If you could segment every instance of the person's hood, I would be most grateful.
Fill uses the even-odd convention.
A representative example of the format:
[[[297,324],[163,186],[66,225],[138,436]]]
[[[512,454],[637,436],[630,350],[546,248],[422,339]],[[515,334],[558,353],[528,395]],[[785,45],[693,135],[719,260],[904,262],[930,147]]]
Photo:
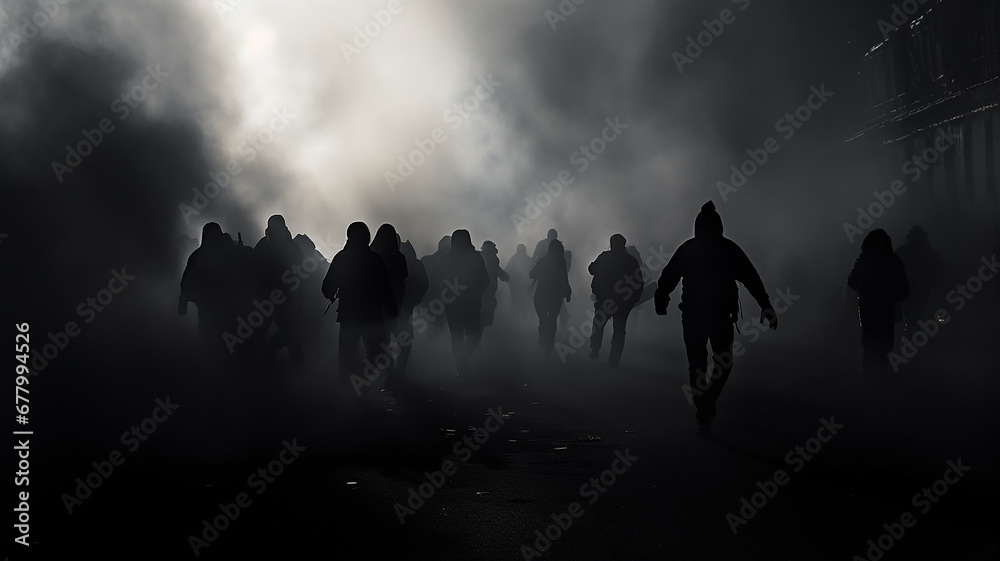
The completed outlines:
[[[702,207],[695,221],[695,237],[721,237],[723,233],[723,225],[721,217],[717,211],[713,202],[708,200]]]

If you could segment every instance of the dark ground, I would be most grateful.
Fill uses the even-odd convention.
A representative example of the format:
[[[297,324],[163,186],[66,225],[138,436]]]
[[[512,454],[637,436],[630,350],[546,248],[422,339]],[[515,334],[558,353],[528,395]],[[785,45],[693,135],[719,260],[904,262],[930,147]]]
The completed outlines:
[[[326,370],[293,372],[282,356],[273,368],[256,365],[231,373],[207,372],[187,353],[165,350],[165,344],[130,345],[121,354],[94,357],[68,352],[31,383],[35,407],[32,467],[32,552],[40,559],[71,554],[106,559],[193,559],[188,538],[240,492],[248,492],[253,502],[199,557],[213,559],[523,559],[520,549],[576,501],[585,511],[541,557],[548,559],[853,559],[908,510],[917,520],[884,559],[997,559],[997,382],[987,365],[992,347],[962,337],[959,322],[933,340],[886,390],[866,389],[857,370],[861,350],[852,333],[828,326],[825,339],[799,343],[810,310],[790,311],[777,332],[763,336],[737,362],[710,438],[697,436],[693,412],[679,386],[687,380],[675,309],[667,319],[642,317],[630,324],[632,335],[654,325],[665,342],[629,342],[620,370],[588,359],[583,348],[562,364],[557,357],[542,358],[530,333],[499,326],[487,331],[476,377],[455,379],[442,337],[414,350],[415,396],[399,398],[379,391],[361,399]],[[168,396],[181,407],[69,516],[60,498],[114,449],[124,450],[118,435],[151,414],[155,398]],[[458,463],[458,472],[401,526],[393,507],[449,457]],[[791,480],[734,536],[725,517],[780,468]],[[452,443],[481,425],[490,407],[507,413],[505,423],[466,464],[456,460]],[[973,468],[926,514],[917,514],[910,497],[943,476],[949,459]],[[295,439],[307,449],[260,495],[248,486],[248,475],[278,457],[283,441]],[[815,435],[825,417],[845,426],[799,473],[784,461],[785,454]],[[580,486],[610,467],[617,450],[639,458],[593,505],[580,496]],[[507,349],[526,348],[521,359]],[[95,326],[92,337],[110,337]]]

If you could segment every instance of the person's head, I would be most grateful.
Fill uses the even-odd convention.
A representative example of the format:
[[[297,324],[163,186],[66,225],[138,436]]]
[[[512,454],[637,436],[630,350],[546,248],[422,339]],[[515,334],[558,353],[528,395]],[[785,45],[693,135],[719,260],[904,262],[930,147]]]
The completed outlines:
[[[892,244],[891,239],[887,232],[883,229],[875,229],[866,236],[862,244],[862,252],[868,252],[878,254],[888,254],[892,253]]]
[[[610,237],[610,247],[612,251],[624,251],[626,248],[626,238],[620,234],[616,234]]]
[[[700,211],[695,220],[695,237],[721,237],[723,233],[723,226],[721,217],[718,213],[713,202],[709,201],[702,206]]]
[[[203,246],[207,246],[212,247],[220,245],[224,240],[223,232],[221,226],[215,222],[208,222],[203,227],[202,238],[201,242]]]
[[[370,231],[366,224],[362,222],[355,222],[350,224],[347,230],[347,247],[354,247],[367,246],[370,242]]]
[[[523,244],[518,244],[516,250],[516,254],[521,255],[526,255],[526,246]]]
[[[451,237],[451,251],[475,251],[475,247],[472,243],[470,233],[464,229],[459,229],[454,231]]]
[[[386,223],[379,227],[373,240],[371,246],[373,250],[380,253],[398,250],[398,237],[394,227],[390,224]]]
[[[408,260],[416,260],[417,258],[415,250],[413,246],[409,240],[408,240],[400,244],[400,251],[404,256]]]
[[[545,255],[554,259],[558,259],[562,260],[565,256],[565,251],[562,242],[557,239],[553,239],[549,244],[548,251]]]
[[[550,240],[555,240],[558,236],[557,230],[555,229],[549,229],[547,235],[547,239]]]
[[[265,235],[268,239],[273,241],[280,240],[291,240],[292,238],[290,232],[287,228],[283,216],[275,214],[268,219]]]
[[[452,237],[447,235],[442,237],[439,241],[438,246],[438,251],[441,251],[450,249],[452,244]]]
[[[926,243],[928,239],[928,234],[919,224],[910,229],[906,236],[906,240],[914,245],[918,245]]]
[[[494,242],[490,240],[485,240],[481,247],[481,251],[486,254],[495,255],[499,252]]]

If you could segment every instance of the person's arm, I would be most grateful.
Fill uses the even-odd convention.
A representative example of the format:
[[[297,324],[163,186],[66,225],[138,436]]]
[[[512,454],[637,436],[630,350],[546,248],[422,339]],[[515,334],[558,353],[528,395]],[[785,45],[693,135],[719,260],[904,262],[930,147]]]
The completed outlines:
[[[859,257],[856,261],[848,277],[847,282],[848,287],[856,292],[860,292],[862,284],[862,268],[861,258]]]
[[[658,315],[666,315],[668,306],[670,301],[670,295],[676,287],[684,273],[684,269],[683,256],[687,253],[683,244],[671,257],[667,264],[663,269],[657,283],[657,288],[654,294],[654,302],[655,310]]]
[[[331,262],[328,272],[322,284],[322,293],[328,300],[332,301],[336,299],[340,285],[337,271],[338,267],[337,257],[335,256]]]
[[[897,267],[897,296],[896,300],[899,301],[905,300],[909,295],[909,286],[905,268],[901,261],[897,257],[896,261]]]
[[[389,278],[387,267],[382,259],[376,255],[371,261],[372,265],[376,272],[377,284],[376,294],[378,294],[388,315],[392,318],[399,316],[399,304],[396,300]]]
[[[745,286],[748,291],[758,304],[762,312],[760,322],[768,324],[771,330],[777,330],[777,315],[770,301],[769,296],[757,270],[743,250],[734,244],[738,252],[737,260],[736,280]]]
[[[510,278],[509,274],[502,268],[498,266],[498,277],[501,281],[505,282],[509,282]]]

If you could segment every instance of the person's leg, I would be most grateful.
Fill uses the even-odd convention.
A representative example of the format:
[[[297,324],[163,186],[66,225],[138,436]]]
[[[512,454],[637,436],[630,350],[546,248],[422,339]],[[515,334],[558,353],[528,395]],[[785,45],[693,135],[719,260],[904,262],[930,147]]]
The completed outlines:
[[[614,323],[613,328],[612,342],[609,361],[613,365],[617,365],[620,361],[623,351],[626,334],[626,325],[632,308],[623,306],[612,317]]]
[[[601,300],[594,302],[595,314],[593,321],[592,332],[590,343],[591,352],[590,357],[596,359],[599,355],[600,348],[602,347],[605,327],[609,318],[603,313]]]
[[[544,348],[544,335],[547,310],[542,299],[536,297],[533,301],[537,317],[539,322],[538,327],[538,345]]]
[[[683,337],[688,360],[689,382],[693,402],[698,410],[696,417],[702,421],[702,404],[708,387],[705,381],[705,377],[708,363],[707,356],[708,333],[706,329],[695,321],[682,319]]]
[[[732,348],[734,337],[734,331],[733,324],[727,320],[719,322],[711,331],[710,338],[713,355],[713,370],[709,387],[705,395],[705,402],[709,407],[710,418],[715,414],[715,404],[729,378],[733,365],[733,358]]]
[[[414,330],[413,325],[410,321],[412,314],[412,310],[405,310],[397,322],[395,330],[396,335],[399,340],[399,347],[395,365],[392,371],[392,375],[391,384],[396,384],[405,383],[405,371],[409,358],[413,343]]]
[[[445,307],[445,314],[451,337],[451,341],[453,357],[458,361],[463,347],[465,326],[460,308],[454,304]]]

